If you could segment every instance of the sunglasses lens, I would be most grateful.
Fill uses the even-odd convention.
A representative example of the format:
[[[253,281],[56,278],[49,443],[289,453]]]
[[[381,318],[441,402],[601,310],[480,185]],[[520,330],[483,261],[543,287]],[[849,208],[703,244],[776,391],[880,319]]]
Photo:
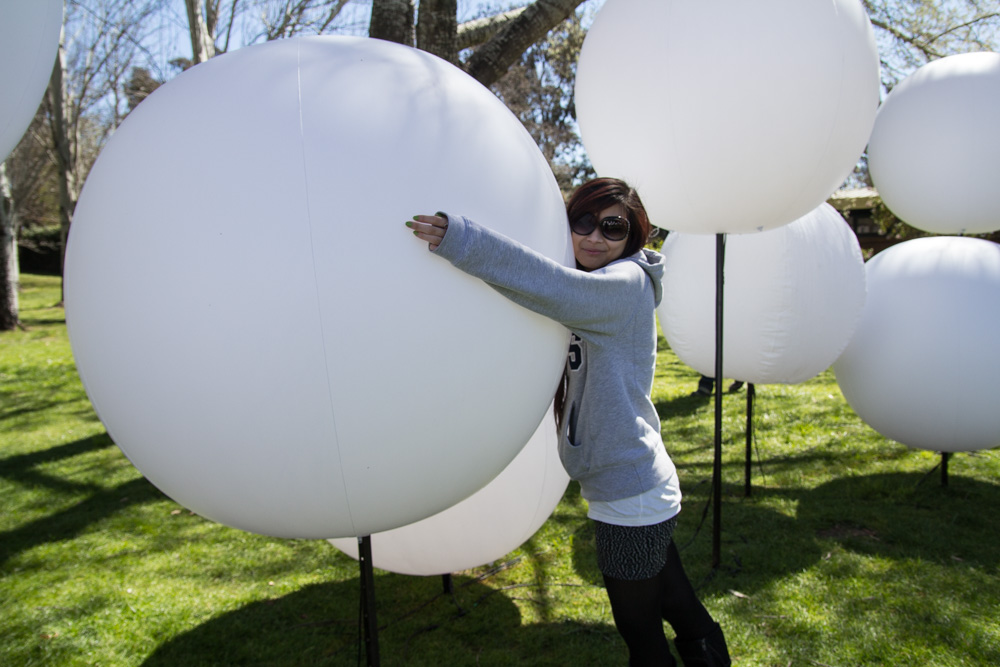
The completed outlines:
[[[582,236],[587,236],[592,233],[596,225],[596,220],[594,215],[590,213],[587,213],[571,221],[570,225],[573,232]]]
[[[602,233],[607,240],[618,241],[625,239],[628,234],[629,224],[626,219],[617,217],[606,218],[601,221],[602,227]]]
[[[621,241],[627,237],[629,229],[629,224],[626,218],[615,216],[600,219],[600,224],[601,232],[605,239],[612,241]],[[570,225],[573,232],[582,236],[589,236],[594,230],[598,223],[596,216],[591,213],[587,213],[571,221]]]

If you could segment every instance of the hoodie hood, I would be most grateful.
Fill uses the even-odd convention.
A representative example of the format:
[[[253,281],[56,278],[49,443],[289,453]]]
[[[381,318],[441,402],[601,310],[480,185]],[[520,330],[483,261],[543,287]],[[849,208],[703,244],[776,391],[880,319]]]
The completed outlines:
[[[651,279],[654,290],[655,304],[659,306],[662,296],[662,280],[664,272],[664,256],[658,252],[644,248],[634,255],[628,258],[628,261],[632,261],[639,265],[647,274]]]

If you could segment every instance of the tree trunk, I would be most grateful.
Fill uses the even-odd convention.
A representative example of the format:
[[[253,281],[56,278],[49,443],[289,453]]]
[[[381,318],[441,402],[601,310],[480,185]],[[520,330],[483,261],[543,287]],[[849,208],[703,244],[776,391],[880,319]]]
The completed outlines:
[[[215,25],[209,27],[201,0],[185,0],[188,15],[190,36],[192,45],[192,64],[205,62],[216,55],[216,51],[213,34]],[[212,12],[212,23],[215,24],[214,8],[210,8]]]
[[[18,218],[6,170],[6,162],[0,164],[0,270],[4,270],[0,280],[0,331],[12,330],[19,325],[19,269],[17,247]]]
[[[457,30],[457,0],[421,0],[419,7],[418,20],[416,30],[416,46],[420,49],[433,54],[454,64],[458,65]]]
[[[65,257],[66,241],[79,195],[80,187],[77,172],[77,162],[75,149],[78,145],[76,138],[70,136],[71,128],[76,127],[69,121],[66,100],[65,74],[66,62],[65,44],[61,36],[57,58],[53,68],[48,91],[51,114],[50,119],[59,186],[59,199],[62,263]]]
[[[542,39],[551,29],[567,18],[584,0],[537,0],[532,4],[526,7],[522,13],[512,20],[488,42],[473,53],[466,66],[466,71],[484,85],[489,86],[496,82],[521,56],[528,47]]]
[[[370,37],[412,46],[414,42],[414,5],[412,0],[374,0],[373,2],[369,32]]]

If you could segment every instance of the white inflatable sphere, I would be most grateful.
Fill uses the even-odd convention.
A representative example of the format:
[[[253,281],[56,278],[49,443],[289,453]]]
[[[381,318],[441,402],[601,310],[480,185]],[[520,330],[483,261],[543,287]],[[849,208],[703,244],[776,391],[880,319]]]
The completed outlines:
[[[655,225],[672,230],[697,233],[746,232],[776,227],[797,219],[823,203],[853,169],[868,140],[879,101],[879,62],[872,27],[859,0],[724,0],[713,2],[670,0],[606,0],[587,35],[579,59],[575,98],[583,143],[598,174],[624,178],[637,187]]]
[[[949,56],[923,66],[896,86],[885,99],[877,115],[868,150],[870,175],[884,203],[898,217],[916,228],[939,234],[970,234],[987,233],[1000,229],[1000,130],[1000,53],[981,52]]]
[[[16,146],[32,120],[47,87],[53,68],[59,44],[59,37],[63,14],[63,0],[0,0],[0,92],[0,161],[4,160]]]
[[[1000,445],[1000,413],[997,402],[997,382],[1000,375],[1000,348],[996,345],[1000,322],[1000,245],[982,239],[953,237],[927,237],[904,242],[878,253],[867,263],[868,298],[858,330],[833,368],[843,395],[861,419],[884,436],[914,448],[950,452],[992,448]]]
[[[363,535],[395,528],[437,513],[477,491],[509,464],[540,422],[563,370],[568,339],[564,328],[522,308],[433,255],[403,225],[414,213],[458,210],[568,265],[572,258],[562,198],[547,163],[523,127],[489,91],[456,68],[422,51],[378,40],[319,37],[279,41],[235,51],[195,67],[160,88],[130,115],[105,148],[87,181],[76,212],[66,259],[67,321],[77,364],[90,398],[115,441],[143,474],[174,499],[208,518],[243,529],[278,536],[325,538]]]
[[[758,384],[800,383],[829,368],[846,346],[859,321],[865,301],[865,267],[856,235],[833,207],[825,203],[811,213],[783,227],[759,233],[727,236],[724,261],[723,362],[724,376]],[[665,257],[664,294],[657,312],[667,342],[682,361],[708,377],[715,376],[716,236],[669,233],[661,250]]]
[[[563,496],[569,480],[559,460],[555,424],[549,412],[525,447],[500,475],[479,491],[451,508],[416,523],[371,536],[373,566],[401,574],[423,576],[458,572],[493,562],[517,548],[532,536],[548,518]],[[329,541],[336,547],[357,560],[358,556],[358,540],[341,538]]]

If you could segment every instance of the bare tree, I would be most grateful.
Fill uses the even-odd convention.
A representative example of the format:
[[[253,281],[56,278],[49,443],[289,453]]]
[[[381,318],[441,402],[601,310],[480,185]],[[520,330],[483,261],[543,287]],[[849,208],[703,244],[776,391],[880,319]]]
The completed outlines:
[[[48,128],[47,111],[43,103],[39,108],[22,139],[4,162],[0,164],[0,236],[3,244],[0,253],[0,330],[9,330],[19,323],[18,288],[20,281],[20,265],[18,253],[21,245],[39,255],[51,253],[53,246],[58,252],[58,244],[50,245],[51,235],[46,233],[58,219],[51,194],[53,190],[52,144]],[[29,239],[26,243],[21,232],[28,229]]]
[[[882,67],[883,84],[888,91],[903,78],[922,65],[948,55],[979,50],[997,50],[1000,46],[1000,6],[996,0],[956,0],[944,3],[937,0],[863,0],[870,19],[876,31]]]
[[[9,331],[19,324],[19,273],[17,245],[18,218],[10,182],[7,176],[6,161],[0,164],[0,268],[6,278],[0,282],[0,331]]]
[[[461,23],[457,28],[457,49],[460,51],[478,46],[486,42],[491,37],[505,27],[505,25],[524,12],[524,8],[522,7],[497,14],[475,19]]]
[[[189,31],[192,47],[192,54],[191,64],[198,64],[208,60],[216,55],[215,31],[218,18],[218,10],[219,0],[185,0],[188,18]]]
[[[459,48],[474,48],[473,52],[462,65],[468,73],[486,86],[492,85],[514,64],[518,61],[528,48],[541,40],[556,26],[569,17],[584,0],[537,0],[514,12],[505,12],[492,19],[475,21],[467,28],[459,25],[456,20],[457,4],[454,0],[422,0],[415,16],[412,0],[373,0],[370,36],[405,44],[415,45],[454,63],[459,63]],[[464,40],[458,41],[461,33]]]
[[[566,192],[595,175],[592,167],[583,150],[575,125],[575,109],[574,98],[576,67],[585,34],[580,18],[574,15],[554,28],[542,41],[529,47],[522,56],[491,88],[511,111],[516,115],[533,138],[552,168],[561,189]]]
[[[483,84],[489,86],[496,82],[521,56],[530,46],[541,40],[554,28],[570,16],[582,2],[582,0],[536,0],[510,21],[483,45],[476,49],[466,63],[466,71]]]
[[[458,33],[457,12],[457,0],[422,0],[420,7],[421,20],[416,27],[416,47],[438,56],[456,65],[459,64],[457,38]]]
[[[124,3],[117,0],[76,0],[67,4],[66,19],[47,94],[47,101],[59,188],[60,213],[64,251],[65,241],[85,178],[100,149],[127,113],[127,103],[123,83],[136,58],[142,54],[147,22],[162,5],[161,0],[140,0]]]
[[[373,0],[369,37],[400,43],[412,45],[414,37],[414,3],[410,0]]]
[[[242,36],[241,44],[250,44],[262,41],[270,41],[302,34],[322,34],[330,28],[350,0],[241,0],[230,0],[225,4],[220,0],[184,0],[187,11],[189,31],[192,47],[192,59],[178,58],[173,62],[182,69],[203,62],[216,55],[229,50],[234,31],[243,18],[243,24],[254,25],[259,29]]]
[[[954,54],[984,50],[994,51],[1000,49],[1000,7],[995,0],[956,0],[942,4],[937,0],[862,0],[875,31],[879,51],[883,89],[886,94],[900,81],[920,67],[934,60]],[[872,186],[866,153],[860,160],[842,187],[853,188]],[[887,210],[883,218],[898,222]]]
[[[263,25],[263,32],[254,41],[264,40],[269,41],[301,34],[321,34],[329,29],[349,0],[258,0],[258,7],[257,11]]]
[[[53,69],[47,94],[50,113],[50,128],[58,174],[60,223],[62,251],[64,255],[66,239],[84,179],[84,166],[79,158],[82,146],[79,134],[81,130],[78,121],[83,118],[74,112],[81,107],[77,104],[75,109],[66,84],[67,71],[64,29],[61,38],[56,62]]]

